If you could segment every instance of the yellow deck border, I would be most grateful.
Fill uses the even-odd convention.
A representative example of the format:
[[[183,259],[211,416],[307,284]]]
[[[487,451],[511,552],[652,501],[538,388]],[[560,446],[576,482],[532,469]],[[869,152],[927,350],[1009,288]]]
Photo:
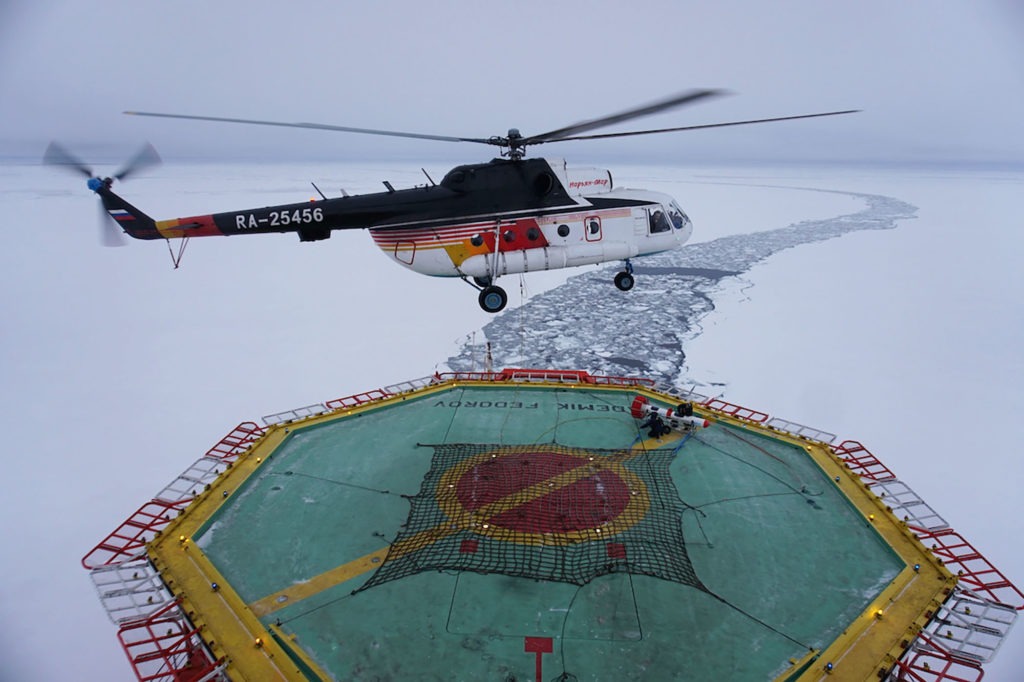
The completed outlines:
[[[643,394],[653,401],[674,405],[679,399],[642,386],[544,381],[481,381],[452,379],[386,398],[272,426],[176,518],[146,546],[148,556],[175,597],[181,599],[181,609],[199,630],[215,658],[225,662],[225,672],[231,680],[276,680],[300,681],[309,679],[258,618],[277,609],[278,592],[246,605],[192,540],[207,521],[284,442],[293,427],[304,428],[464,386],[534,388]],[[877,680],[879,671],[889,670],[954,588],[957,580],[862,481],[842,463],[827,444],[798,436],[696,404],[696,415],[783,441],[802,448],[907,565],[881,594],[824,651],[807,653],[776,680]],[[317,576],[317,592],[377,566],[386,554],[386,547]],[[302,653],[301,662],[322,679],[330,678]],[[817,662],[806,665],[817,654]]]

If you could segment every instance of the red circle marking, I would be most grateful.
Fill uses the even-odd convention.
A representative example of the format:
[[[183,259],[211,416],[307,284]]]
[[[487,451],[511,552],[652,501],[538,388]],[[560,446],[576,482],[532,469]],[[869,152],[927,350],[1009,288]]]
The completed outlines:
[[[489,523],[509,530],[530,533],[561,533],[597,528],[617,518],[630,502],[630,489],[620,476],[610,469],[603,468],[591,473],[579,472],[572,482],[554,487],[549,491],[539,491],[537,496],[491,517]],[[592,466],[590,458],[550,452],[520,452],[506,454],[474,465],[459,478],[455,490],[458,500],[465,509],[473,511],[514,494],[518,491],[537,485],[583,466]]]

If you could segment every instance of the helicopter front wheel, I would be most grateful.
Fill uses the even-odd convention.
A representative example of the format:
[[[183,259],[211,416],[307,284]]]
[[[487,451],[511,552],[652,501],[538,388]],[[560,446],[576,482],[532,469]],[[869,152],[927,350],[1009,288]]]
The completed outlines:
[[[622,271],[617,274],[614,279],[615,286],[622,291],[628,291],[634,287],[635,280],[632,274],[626,271]]]
[[[501,287],[492,285],[484,288],[480,293],[478,299],[479,305],[485,312],[492,313],[496,313],[502,310],[506,306],[508,298],[506,293]]]

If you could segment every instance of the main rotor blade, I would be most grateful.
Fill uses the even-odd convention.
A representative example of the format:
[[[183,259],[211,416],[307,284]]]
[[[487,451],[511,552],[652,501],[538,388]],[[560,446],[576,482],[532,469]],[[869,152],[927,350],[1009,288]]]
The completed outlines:
[[[61,146],[55,142],[51,142],[44,153],[43,162],[45,165],[62,166],[72,171],[76,171],[84,175],[88,178],[93,178],[93,170]]]
[[[652,103],[599,118],[581,122],[548,132],[527,137],[521,142],[525,145],[565,139],[575,139],[569,136],[632,119],[653,114],[691,104],[703,99],[728,94],[722,90],[690,90]]]
[[[114,179],[122,180],[131,175],[161,164],[162,160],[151,144],[147,143],[125,164],[123,168],[113,175]]]
[[[132,111],[125,111],[124,114],[130,115],[208,121],[286,127],[313,129],[357,133],[419,139],[459,142],[474,142],[488,144],[493,144],[490,140],[483,138],[469,138],[383,130],[300,122],[294,123],[260,120],[219,117]]]
[[[541,140],[532,144],[539,144],[545,142],[610,138],[673,132],[680,131],[722,127],[812,118],[857,113],[862,110],[844,110],[840,111],[801,115],[718,123],[636,131],[564,137],[552,140]]]

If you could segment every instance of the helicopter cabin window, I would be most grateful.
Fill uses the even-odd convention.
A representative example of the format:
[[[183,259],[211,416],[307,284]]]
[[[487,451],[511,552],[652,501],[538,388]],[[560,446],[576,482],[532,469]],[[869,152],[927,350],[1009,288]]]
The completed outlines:
[[[565,224],[558,225],[557,232],[558,236],[563,237],[563,238],[568,236],[570,232],[569,226]]]
[[[654,210],[650,210],[650,216],[649,220],[650,224],[650,233],[653,234],[671,231],[671,225],[665,214],[665,212],[660,206]]]
[[[689,219],[680,207],[674,202],[672,202],[669,207],[669,218],[672,224],[675,229],[682,229],[689,221]]]
[[[585,218],[584,222],[586,239],[588,241],[599,241],[602,237],[601,219],[596,216],[592,216]]]

